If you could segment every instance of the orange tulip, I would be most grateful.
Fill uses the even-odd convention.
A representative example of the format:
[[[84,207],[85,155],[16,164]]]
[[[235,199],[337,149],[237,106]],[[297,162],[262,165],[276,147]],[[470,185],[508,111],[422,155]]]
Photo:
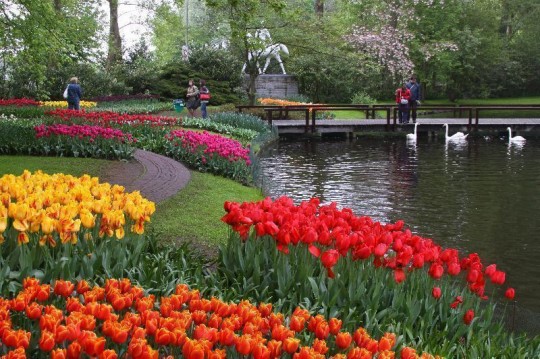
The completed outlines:
[[[252,355],[254,359],[270,359],[271,355],[271,352],[269,348],[264,345],[260,343],[259,343],[257,344],[256,344],[252,352]]]
[[[312,346],[313,348],[316,352],[324,355],[325,354],[328,352],[329,348],[328,348],[325,340],[315,339]]]
[[[62,280],[58,280],[55,282],[54,289],[54,293],[58,295],[62,296],[66,298],[70,296],[74,290],[75,289],[75,285],[69,281]]]
[[[241,354],[242,355],[246,355],[250,354],[253,349],[252,346],[252,339],[250,335],[243,335],[239,337],[237,337],[235,347],[237,352]]]
[[[17,349],[10,351],[4,356],[2,356],[2,359],[25,359],[27,358],[26,353],[24,348],[17,348]]]
[[[80,358],[82,352],[82,348],[81,344],[77,341],[75,341],[68,345],[67,350],[67,358],[72,359],[76,359]]]
[[[271,354],[270,357],[273,358],[280,358],[282,353],[282,347],[283,343],[281,341],[271,340],[270,340],[267,345],[268,349],[269,349]]]
[[[67,351],[66,349],[55,349],[51,351],[51,359],[66,359],[68,358]]]
[[[402,349],[401,354],[401,359],[417,359],[419,358],[417,353],[415,349],[408,347],[406,347]]]
[[[43,306],[40,305],[35,302],[31,302],[25,309],[26,315],[29,319],[34,320],[41,318]]]
[[[336,344],[340,349],[344,349],[348,348],[351,345],[352,341],[352,337],[350,333],[346,332],[341,332],[337,334],[336,339]]]
[[[294,353],[298,350],[300,342],[300,339],[296,338],[286,338],[283,342],[283,350],[286,352],[290,354]]]
[[[290,319],[289,328],[295,332],[300,332],[304,330],[305,322],[306,320],[302,317],[293,315]]]
[[[109,349],[108,350],[104,350],[99,356],[99,359],[117,359],[118,357],[117,353],[113,350]]]
[[[39,346],[42,351],[50,352],[54,347],[55,345],[55,334],[49,331],[45,330],[41,332],[41,336],[39,342]]]
[[[368,350],[364,348],[360,348],[356,347],[349,351],[347,355],[347,359],[371,359],[373,358],[373,354]]]
[[[328,322],[330,330],[330,333],[333,335],[337,335],[341,329],[342,325],[342,320],[340,320],[336,318],[331,318]]]

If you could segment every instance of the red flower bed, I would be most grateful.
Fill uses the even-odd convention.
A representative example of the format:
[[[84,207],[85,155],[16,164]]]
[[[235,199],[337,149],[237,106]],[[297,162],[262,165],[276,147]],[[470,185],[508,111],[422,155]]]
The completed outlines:
[[[350,209],[339,210],[336,204],[321,205],[317,199],[307,200],[296,206],[290,198],[283,197],[273,201],[269,198],[259,202],[252,203],[246,202],[242,203],[226,202],[225,209],[227,213],[222,219],[246,241],[253,228],[257,237],[268,236],[275,240],[278,250],[288,254],[289,246],[305,245],[314,257],[319,258],[322,264],[327,270],[329,277],[334,277],[333,267],[345,256],[350,254],[353,260],[372,260],[375,266],[394,270],[394,278],[398,283],[406,279],[406,273],[417,269],[428,268],[429,275],[435,279],[440,279],[443,275],[456,276],[463,273],[470,291],[485,299],[486,279],[497,285],[503,285],[505,281],[505,273],[496,269],[495,263],[485,268],[479,256],[475,252],[461,258],[457,249],[444,249],[430,239],[421,237],[404,228],[404,221],[399,221],[393,224],[381,224],[366,216],[361,217],[354,215]],[[512,289],[506,297],[513,298],[515,293]]]
[[[63,136],[67,136],[80,139],[87,138],[92,142],[98,138],[118,140],[123,143],[126,142],[131,143],[137,140],[130,134],[124,133],[120,130],[106,127],[82,125],[73,125],[55,124],[53,125],[43,125],[35,126],[34,129],[36,134],[36,138],[49,137],[53,135]]]
[[[50,358],[77,358],[81,357],[104,358],[179,358],[226,358],[228,352],[233,357],[248,357],[256,359],[288,357],[322,359],[334,355],[338,358],[395,358],[396,334],[386,332],[379,340],[373,339],[363,327],[351,333],[341,331],[342,321],[336,318],[326,319],[321,315],[311,316],[307,310],[297,308],[288,319],[281,313],[274,313],[272,305],[263,303],[255,305],[247,301],[236,303],[226,303],[216,298],[204,299],[197,290],[191,290],[185,285],[178,285],[172,295],[156,299],[154,295],[145,295],[143,289],[132,285],[129,280],[107,280],[104,287],[96,286],[92,288],[83,280],[77,284],[59,279],[53,286],[40,284],[37,279],[27,278],[23,283],[23,290],[12,300],[0,298],[0,336],[3,345],[0,352],[10,350],[5,358],[25,358],[27,350],[33,353],[50,353]],[[406,347],[401,350],[401,358],[419,358],[414,349]],[[434,358],[428,354],[423,354],[421,358]]]
[[[71,121],[74,119],[79,119],[103,126],[107,126],[111,124],[145,125],[160,126],[164,126],[181,125],[181,119],[174,117],[157,116],[147,115],[133,115],[116,113],[116,112],[105,111],[87,112],[83,110],[79,111],[66,109],[56,109],[51,111],[47,111],[46,114],[55,117],[59,118],[65,121]]]
[[[0,106],[15,106],[19,107],[28,106],[40,106],[39,102],[36,101],[32,99],[24,98],[20,98],[18,99],[0,99]]]

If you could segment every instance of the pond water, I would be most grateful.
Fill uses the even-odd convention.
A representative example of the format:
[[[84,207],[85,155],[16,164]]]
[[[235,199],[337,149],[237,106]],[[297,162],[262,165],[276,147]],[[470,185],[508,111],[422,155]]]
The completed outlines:
[[[415,146],[408,145],[405,139],[361,138],[350,140],[281,140],[262,153],[260,170],[262,175],[259,180],[265,194],[274,198],[285,194],[298,202],[317,196],[324,202],[336,201],[341,207],[349,207],[358,215],[368,215],[381,222],[392,222],[402,219],[414,233],[431,238],[441,246],[458,248],[462,254],[477,252],[486,264],[496,263],[498,268],[507,272],[507,285],[515,288],[518,307],[538,318],[540,309],[540,141],[528,140],[524,146],[510,146],[500,138],[470,140],[464,145],[445,144],[444,140],[420,138]]]

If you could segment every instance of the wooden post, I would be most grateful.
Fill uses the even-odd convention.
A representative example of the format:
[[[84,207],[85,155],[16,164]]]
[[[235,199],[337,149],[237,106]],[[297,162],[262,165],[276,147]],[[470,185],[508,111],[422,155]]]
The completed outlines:
[[[314,133],[315,133],[315,129],[316,115],[316,109],[314,108],[312,108],[312,112],[311,117],[312,117],[311,132]]]
[[[468,111],[468,132],[470,132],[472,127],[472,108],[469,108]]]
[[[479,110],[481,109],[477,108],[475,110],[475,131],[479,130],[478,129],[479,117]]]
[[[386,131],[389,131],[390,129],[390,120],[391,116],[390,112],[390,108],[386,108],[386,114],[387,120]]]
[[[267,113],[267,120],[270,126],[271,124],[272,126],[272,109],[266,109]]]
[[[308,133],[309,129],[309,108],[306,108],[305,111],[305,133]]]

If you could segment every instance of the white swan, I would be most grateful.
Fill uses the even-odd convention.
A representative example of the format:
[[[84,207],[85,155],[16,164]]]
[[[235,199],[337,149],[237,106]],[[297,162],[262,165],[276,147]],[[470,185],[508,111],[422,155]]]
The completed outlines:
[[[466,139],[469,134],[465,134],[461,132],[457,132],[451,136],[448,136],[448,123],[447,125],[446,123],[442,126],[447,128],[446,129],[445,135],[446,141],[461,141]]]
[[[509,143],[521,143],[525,141],[527,140],[525,138],[521,136],[518,136],[512,137],[511,127],[507,127],[507,129],[509,133]]]
[[[410,134],[407,134],[407,140],[410,141],[416,141],[417,139],[417,127],[419,124],[420,123],[416,122],[414,128],[414,133]]]

